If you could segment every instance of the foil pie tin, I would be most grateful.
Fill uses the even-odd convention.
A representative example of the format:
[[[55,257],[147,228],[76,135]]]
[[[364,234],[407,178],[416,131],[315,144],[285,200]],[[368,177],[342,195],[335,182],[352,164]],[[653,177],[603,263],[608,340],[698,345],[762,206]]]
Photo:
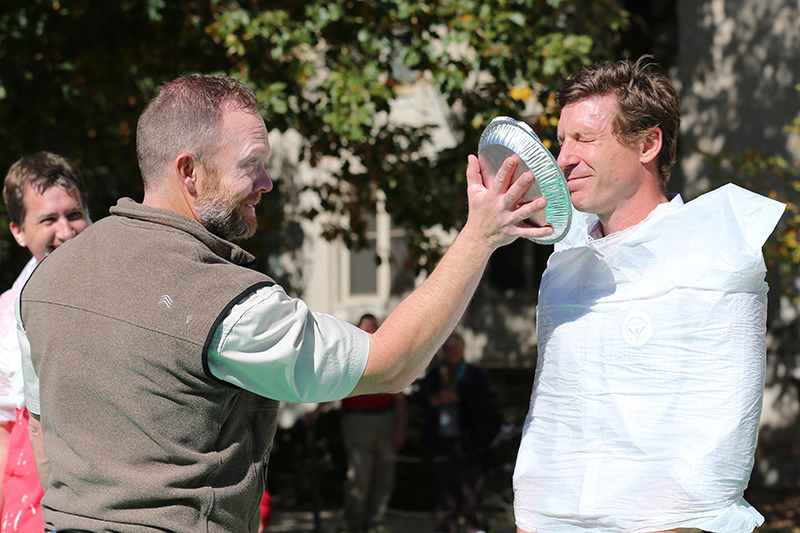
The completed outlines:
[[[544,238],[531,238],[532,241],[542,244],[553,244],[564,238],[568,232],[571,222],[572,209],[570,195],[564,175],[553,156],[527,124],[508,117],[498,116],[491,121],[483,131],[479,141],[478,154],[482,167],[491,173],[492,179],[507,157],[517,153],[521,160],[512,178],[512,183],[524,172],[531,170],[535,179],[522,201],[527,203],[543,196],[548,200],[544,212],[527,221],[533,226],[551,225],[555,232]]]

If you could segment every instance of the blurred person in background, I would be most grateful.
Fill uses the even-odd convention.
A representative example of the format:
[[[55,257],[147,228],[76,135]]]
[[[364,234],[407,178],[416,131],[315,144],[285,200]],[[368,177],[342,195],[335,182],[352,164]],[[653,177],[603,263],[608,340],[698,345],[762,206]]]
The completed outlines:
[[[11,166],[4,180],[3,195],[10,221],[10,230],[17,243],[31,252],[32,256],[10,289],[0,295],[0,470],[3,474],[0,501],[0,532],[41,532],[44,528],[40,503],[43,491],[36,469],[29,431],[29,414],[24,405],[23,382],[21,370],[21,356],[17,335],[14,307],[17,296],[37,264],[49,253],[88,227],[89,221],[85,198],[84,180],[76,165],[67,158],[51,152],[43,151],[23,157]]]
[[[441,362],[431,365],[422,382],[420,389],[420,397],[424,407],[423,445],[431,456],[437,484],[437,501],[435,515],[437,531],[443,533],[458,533],[460,517],[466,521],[466,533],[482,533],[487,526],[483,521],[475,491],[477,483],[484,470],[486,457],[491,441],[498,433],[500,422],[493,400],[488,378],[481,368],[464,360],[465,341],[459,333],[453,332],[441,346]]]
[[[382,522],[394,487],[395,467],[395,454],[405,443],[405,418],[406,398],[403,392],[394,394],[386,393],[346,397],[341,402],[341,429],[348,467],[346,476],[344,497],[345,501],[342,531],[356,533],[376,532],[384,529]],[[379,324],[374,314],[366,313],[356,323],[359,328],[370,333],[377,331]],[[305,417],[306,424],[312,424],[329,404],[323,403]]]

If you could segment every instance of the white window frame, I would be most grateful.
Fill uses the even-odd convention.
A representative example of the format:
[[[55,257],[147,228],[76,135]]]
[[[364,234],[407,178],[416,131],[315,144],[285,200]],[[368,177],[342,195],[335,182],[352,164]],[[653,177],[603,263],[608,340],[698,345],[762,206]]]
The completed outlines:
[[[399,299],[402,295],[391,295],[392,283],[391,246],[392,238],[405,236],[404,230],[400,228],[392,229],[392,223],[390,215],[386,212],[384,194],[379,191],[376,204],[375,229],[376,253],[381,259],[380,265],[376,265],[376,287],[374,293],[353,294],[350,282],[353,252],[343,245],[341,246],[340,263],[342,267],[340,271],[340,285],[343,289],[342,294],[342,302],[346,305],[371,305],[375,307],[384,307],[394,299]]]

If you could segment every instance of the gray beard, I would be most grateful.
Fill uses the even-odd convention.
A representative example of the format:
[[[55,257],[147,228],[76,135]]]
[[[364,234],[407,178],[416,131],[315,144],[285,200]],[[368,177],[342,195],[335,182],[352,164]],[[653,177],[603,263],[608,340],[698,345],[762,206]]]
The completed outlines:
[[[251,226],[244,216],[243,211],[238,204],[232,202],[217,189],[198,197],[195,203],[196,212],[201,222],[208,231],[226,240],[242,239],[251,237],[255,232],[255,225]]]

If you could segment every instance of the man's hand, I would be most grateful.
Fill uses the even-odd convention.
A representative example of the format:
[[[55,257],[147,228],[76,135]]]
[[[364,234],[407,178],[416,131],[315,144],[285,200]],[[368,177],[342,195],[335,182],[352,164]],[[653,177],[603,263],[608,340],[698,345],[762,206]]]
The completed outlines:
[[[520,160],[518,156],[509,157],[498,171],[493,183],[488,187],[484,185],[479,160],[470,155],[467,172],[469,215],[466,224],[425,282],[401,302],[370,338],[370,353],[366,368],[352,395],[380,392],[394,392],[402,390],[422,373],[436,351],[455,328],[480,281],[492,252],[519,237],[540,238],[552,234],[552,227],[533,227],[523,221],[545,208],[546,202],[544,198],[520,205],[520,200],[534,181],[531,172],[523,173],[515,183],[508,185]]]
[[[487,244],[491,250],[510,243],[518,237],[535,238],[545,237],[553,233],[552,226],[532,227],[524,221],[545,208],[546,204],[545,198],[540,198],[528,203],[519,203],[534,180],[532,172],[524,172],[512,185],[510,182],[520,161],[519,157],[515,155],[507,158],[488,187],[484,183],[489,181],[483,174],[486,170],[482,169],[477,157],[470,155],[466,174],[467,178],[469,205],[469,216],[463,231]]]

